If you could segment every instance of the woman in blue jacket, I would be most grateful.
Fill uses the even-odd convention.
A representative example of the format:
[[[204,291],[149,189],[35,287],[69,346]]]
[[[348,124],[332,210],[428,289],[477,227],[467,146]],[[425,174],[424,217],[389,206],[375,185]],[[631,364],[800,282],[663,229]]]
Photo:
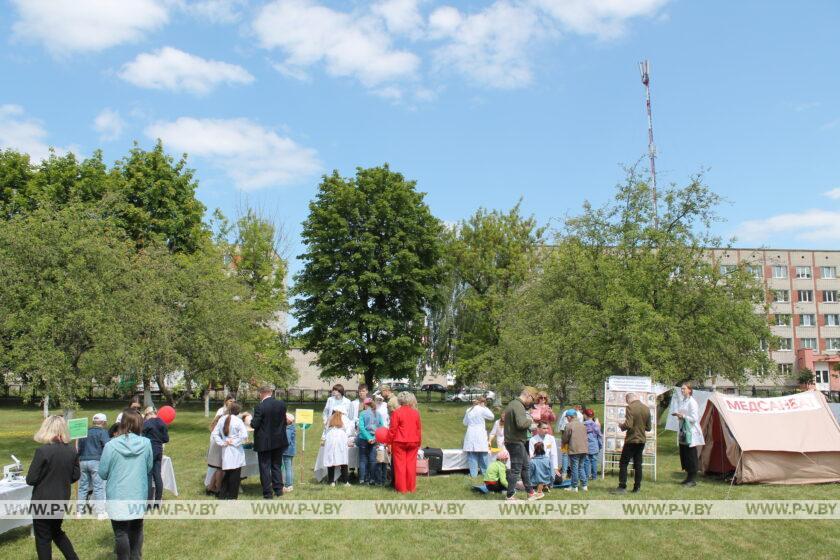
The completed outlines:
[[[141,435],[143,427],[143,420],[139,412],[127,408],[122,414],[117,435],[106,444],[101,457],[99,467],[99,477],[106,481],[106,503],[115,537],[115,547],[118,560],[130,560],[142,557],[143,529],[143,519],[145,511],[148,489],[148,478],[153,466],[153,458],[151,442]]]

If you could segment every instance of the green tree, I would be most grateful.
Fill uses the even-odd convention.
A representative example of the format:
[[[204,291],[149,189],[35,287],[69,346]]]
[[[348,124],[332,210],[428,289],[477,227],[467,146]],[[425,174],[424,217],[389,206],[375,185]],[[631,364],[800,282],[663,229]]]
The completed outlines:
[[[324,177],[303,227],[302,237],[307,250],[302,256],[303,268],[296,278],[294,307],[298,322],[293,332],[299,332],[304,350],[317,353],[324,377],[348,377],[361,373],[369,385],[384,377],[413,377],[421,357],[425,314],[442,276],[440,237],[441,224],[430,212],[415,184],[386,166],[357,170],[355,178],[341,178],[337,172]]]
[[[194,252],[209,234],[203,222],[205,207],[195,196],[197,185],[193,171],[187,167],[186,154],[177,162],[165,152],[159,140],[152,150],[146,151],[135,145],[127,157],[116,163],[112,171],[115,191],[121,196],[115,201],[115,212],[119,218],[121,226],[140,247],[156,242],[164,244],[173,252]]]
[[[606,376],[614,374],[651,376],[655,380],[671,384],[686,378],[703,379],[715,374],[739,384],[749,373],[760,376],[770,374],[772,363],[761,341],[775,345],[766,320],[765,289],[742,267],[724,274],[712,259],[710,249],[724,247],[722,241],[711,233],[711,224],[717,220],[716,208],[721,200],[696,177],[684,188],[673,186],[662,193],[659,227],[655,226],[650,188],[631,171],[625,184],[619,187],[614,201],[597,210],[586,204],[582,214],[568,220],[535,283],[539,288],[528,291],[537,301],[528,308],[549,310],[554,306],[575,319],[574,329],[559,320],[553,334],[558,341],[575,340],[575,361],[567,364],[576,379],[588,387],[601,383]],[[515,316],[520,310],[510,308],[508,312]]]
[[[494,353],[500,341],[502,314],[505,305],[511,296],[531,274],[538,261],[545,228],[538,226],[535,218],[522,216],[519,202],[508,212],[479,210],[467,220],[461,222],[448,237],[445,253],[450,274],[447,282],[442,286],[445,291],[437,300],[437,308],[432,310],[431,317],[432,330],[438,334],[432,339],[439,344],[445,341],[445,348],[438,349],[437,356],[453,364],[460,380],[465,383],[490,379]]]
[[[11,371],[25,383],[25,398],[44,395],[60,400],[66,409],[87,392],[95,381],[106,381],[116,370],[121,347],[124,343],[123,328],[117,317],[125,295],[124,280],[129,273],[130,247],[125,240],[110,233],[108,222],[90,214],[87,208],[70,205],[59,210],[45,207],[0,222],[0,343],[2,347],[0,369]]]

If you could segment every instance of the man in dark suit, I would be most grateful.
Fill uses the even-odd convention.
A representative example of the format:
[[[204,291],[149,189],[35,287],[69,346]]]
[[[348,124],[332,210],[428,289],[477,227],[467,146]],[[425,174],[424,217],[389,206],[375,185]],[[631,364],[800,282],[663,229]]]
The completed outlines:
[[[288,444],[286,433],[286,404],[281,400],[276,400],[273,396],[274,389],[269,386],[262,386],[259,390],[261,402],[255,407],[251,425],[254,429],[254,448],[258,455],[260,478],[263,489],[263,495],[264,499],[270,499],[274,496],[282,496],[283,488],[281,469],[282,455]]]

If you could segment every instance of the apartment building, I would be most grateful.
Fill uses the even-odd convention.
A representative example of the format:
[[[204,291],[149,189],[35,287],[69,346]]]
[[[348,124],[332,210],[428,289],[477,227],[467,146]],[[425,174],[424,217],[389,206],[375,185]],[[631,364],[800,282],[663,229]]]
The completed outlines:
[[[817,390],[840,392],[840,379],[832,369],[835,364],[840,363],[840,265],[840,251],[827,251],[784,249],[754,249],[734,248],[729,250],[713,250],[712,256],[723,273],[731,270],[740,263],[745,263],[749,271],[764,283],[770,298],[770,309],[768,319],[771,323],[771,331],[782,340],[779,349],[770,353],[788,384],[794,384],[800,369],[807,368],[814,372]],[[760,313],[764,314],[764,309],[756,309]]]

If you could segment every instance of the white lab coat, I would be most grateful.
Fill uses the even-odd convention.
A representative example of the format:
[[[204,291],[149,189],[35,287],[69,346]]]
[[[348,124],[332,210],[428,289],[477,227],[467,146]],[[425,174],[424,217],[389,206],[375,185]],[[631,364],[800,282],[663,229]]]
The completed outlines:
[[[704,446],[705,442],[700,424],[699,407],[694,397],[690,396],[681,402],[677,411],[683,414],[685,419],[689,424],[691,428],[691,442],[690,447]],[[679,439],[679,431],[678,436]]]
[[[564,413],[566,409],[562,410],[558,419],[556,423],[554,432],[558,434],[562,434],[566,427],[568,423],[568,421]],[[576,417],[578,422],[583,423],[585,419],[583,415],[580,411],[576,411]]]
[[[500,420],[496,420],[493,425],[489,434],[488,441],[490,437],[495,437],[495,447],[499,449],[505,449],[504,440],[504,427],[500,424]]]
[[[327,401],[322,415],[323,417],[323,424],[326,425],[333,411],[338,408],[343,409],[346,414],[349,414],[351,409],[351,401],[345,397],[335,398],[330,396]]]
[[[344,425],[340,428],[334,427],[326,429],[322,437],[324,444],[324,449],[323,462],[324,466],[336,466],[349,464],[349,444],[348,439],[353,436],[353,424],[349,420],[346,415],[343,415]]]
[[[358,398],[350,402],[350,407],[348,412],[348,416],[351,422],[357,425],[359,418],[359,412],[361,404]]]
[[[248,438],[248,431],[243,421],[236,415],[232,416],[229,428],[229,433],[226,437],[223,432],[225,423],[227,419],[227,414],[219,420],[213,434],[214,443],[222,448],[222,470],[230,470],[244,467],[246,463],[245,454],[243,447]],[[226,444],[226,439],[232,439],[231,445]]]
[[[387,428],[390,426],[390,414],[388,409],[387,402],[383,401],[381,404],[376,407],[376,411],[380,418],[383,426]]]
[[[545,454],[549,457],[551,466],[553,473],[558,467],[558,457],[559,451],[555,437],[551,434],[546,434],[543,438],[536,434],[529,439],[529,456],[534,457],[534,445],[538,442],[542,441],[545,449]]]
[[[474,452],[489,452],[488,437],[485,424],[486,421],[491,421],[495,418],[493,414],[486,406],[476,405],[468,409],[464,416],[463,423],[467,428],[464,439],[463,446],[463,451]]]

